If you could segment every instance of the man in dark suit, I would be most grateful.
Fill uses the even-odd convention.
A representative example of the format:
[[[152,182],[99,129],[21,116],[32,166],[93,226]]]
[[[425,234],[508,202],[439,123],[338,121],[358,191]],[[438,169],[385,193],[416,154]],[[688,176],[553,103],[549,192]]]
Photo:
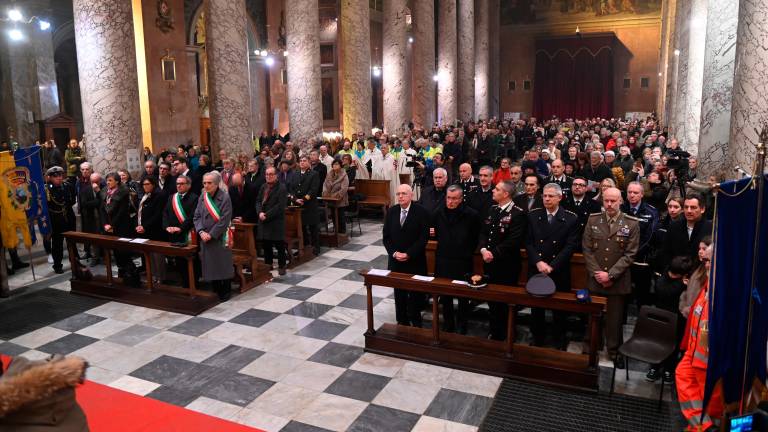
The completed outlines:
[[[305,156],[301,156],[299,160],[300,172],[292,192],[292,201],[297,205],[302,207],[302,220],[304,235],[304,239],[309,239],[316,255],[320,255],[319,232],[318,226],[319,222],[319,210],[317,197],[320,193],[320,189],[322,185],[319,180],[319,174],[311,169],[309,157]]]
[[[412,201],[413,192],[410,186],[403,184],[398,187],[396,194],[398,204],[390,207],[387,213],[383,229],[383,243],[388,255],[388,270],[398,272],[425,275],[427,271],[426,255],[425,250],[429,233],[430,215],[423,207]],[[399,324],[421,327],[422,323],[421,312],[424,302],[422,294],[403,290],[395,289],[395,297],[396,319]]]
[[[162,191],[166,198],[171,196],[176,190],[175,177],[171,173],[171,168],[169,164],[165,162],[161,162],[158,166],[158,177],[157,175],[158,183],[158,188]]]
[[[433,184],[422,188],[421,195],[418,201],[419,204],[427,210],[430,215],[443,205],[445,201],[446,192],[445,189],[448,179],[448,172],[443,168],[437,168],[432,172]]]
[[[278,273],[283,276],[286,272],[285,218],[285,211],[287,200],[287,192],[284,184],[278,181],[277,173],[274,167],[268,167],[265,171],[265,182],[259,190],[255,205],[256,213],[259,221],[258,230],[258,239],[264,248],[264,254],[265,264],[272,266],[274,257],[273,248],[278,250]]]
[[[540,181],[538,175],[529,175],[524,178],[525,192],[524,194],[514,197],[514,204],[518,207],[522,208],[526,213],[534,209],[543,207],[542,198],[540,192]]]
[[[477,212],[481,221],[485,220],[492,205],[494,204],[493,199],[493,190],[494,186],[492,182],[493,174],[493,169],[488,166],[484,166],[479,169],[478,177],[480,182],[480,187],[474,189],[474,192],[469,195],[466,203]]]
[[[567,199],[571,193],[573,179],[571,177],[564,175],[564,165],[563,161],[559,159],[555,159],[551,164],[551,175],[546,178],[545,182],[558,184],[561,188],[563,192],[563,200]]]
[[[586,195],[587,185],[587,180],[583,177],[574,177],[571,186],[571,194],[564,200],[563,207],[577,215],[578,221],[578,233],[577,246],[574,252],[581,252],[582,248],[581,241],[588,218],[593,213],[597,213],[601,211],[601,207],[599,203]]]
[[[255,201],[258,191],[254,190],[250,186],[245,184],[241,173],[234,173],[231,178],[228,191],[232,205],[232,216],[233,220],[238,219],[243,222],[256,223]]]
[[[316,150],[310,150],[310,164],[312,170],[318,173],[319,180],[321,185],[318,191],[319,196],[322,192],[322,186],[324,183],[327,175],[328,167],[323,163],[320,160],[319,152]]]
[[[168,200],[163,213],[162,227],[168,234],[170,242],[179,243],[188,243],[192,240],[190,232],[194,231],[193,226],[193,215],[198,203],[198,196],[194,193],[190,191],[192,180],[188,177],[180,174],[175,180],[177,193],[168,196]],[[182,278],[183,286],[188,287],[189,285],[187,266],[187,260],[183,258],[174,258],[175,266]],[[196,264],[196,274],[200,273],[199,264]]]
[[[535,209],[528,213],[528,231],[526,245],[528,260],[528,277],[541,273],[547,275],[554,281],[557,291],[569,292],[571,287],[570,266],[570,260],[578,239],[578,218],[576,214],[560,207],[563,191],[557,183],[548,183],[543,190],[543,208]],[[533,323],[532,328],[535,344],[540,346],[544,344],[546,333],[545,310],[540,308],[534,308],[532,312]],[[554,329],[555,343],[559,348],[564,350],[567,346],[565,322],[566,314],[562,312],[554,311]]]
[[[81,215],[82,227],[83,232],[96,234],[100,233],[99,212],[101,201],[99,197],[98,190],[104,187],[104,182],[100,173],[94,173],[89,175],[88,184],[82,183],[78,193],[79,210]],[[101,248],[95,246],[85,245],[86,253],[90,253],[92,249],[90,266],[98,265],[101,261]],[[94,183],[98,185],[96,191],[94,188]]]
[[[633,293],[638,306],[653,304],[653,299],[650,290],[652,271],[648,261],[648,257],[651,250],[653,237],[659,222],[659,217],[656,208],[642,201],[644,189],[642,184],[638,182],[630,182],[627,186],[627,201],[620,206],[622,212],[638,219],[640,230],[639,248],[631,268],[631,274],[633,286]]]
[[[520,269],[520,249],[524,242],[526,227],[525,211],[512,202],[512,195],[514,191],[514,185],[509,181],[505,181],[494,186],[493,199],[497,204],[491,207],[488,216],[481,226],[481,232],[479,242],[480,251],[484,264],[484,271],[489,277],[491,282],[496,284],[513,285],[517,284]],[[492,340],[504,340],[508,336],[506,331],[508,308],[507,304],[490,302],[489,306],[490,318],[490,334]]]
[[[450,185],[447,190],[445,204],[434,213],[431,225],[434,229],[437,246],[435,254],[435,276],[465,281],[467,274],[473,274],[473,258],[479,237],[480,222],[477,212],[463,202],[462,189],[459,185]],[[447,296],[440,296],[440,301],[443,306],[444,322],[444,331],[454,332],[458,323],[459,333],[466,334],[466,324],[469,312],[469,301],[465,298],[459,298],[459,307],[457,320],[454,319],[453,297]]]
[[[693,260],[698,266],[698,245],[704,237],[712,234],[712,222],[705,219],[704,217],[706,210],[703,198],[696,194],[689,193],[684,201],[683,212],[684,210],[684,217],[670,224],[664,243],[662,254],[662,262],[669,263],[674,256],[687,256]]]

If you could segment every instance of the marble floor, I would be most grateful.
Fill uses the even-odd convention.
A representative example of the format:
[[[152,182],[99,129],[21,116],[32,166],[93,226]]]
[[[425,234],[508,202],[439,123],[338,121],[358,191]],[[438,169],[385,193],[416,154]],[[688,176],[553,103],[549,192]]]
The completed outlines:
[[[349,245],[325,252],[319,257],[261,285],[196,317],[111,302],[7,341],[0,340],[0,353],[38,359],[53,353],[80,355],[89,361],[88,380],[269,431],[475,431],[482,422],[502,379],[364,352],[365,295],[358,268],[386,268],[386,252],[381,243],[381,222],[374,220],[362,220],[363,235],[353,237]],[[10,277],[11,289],[32,292],[45,286],[69,291],[68,275],[54,275],[44,256],[35,250],[39,281],[33,282],[28,269]],[[656,399],[659,385],[644,381],[645,365],[633,364],[628,383],[622,370],[616,376],[616,392]],[[389,288],[373,287],[375,323],[395,322],[393,292]],[[603,353],[601,360],[601,388],[608,389],[611,371]],[[483,332],[482,323],[475,323],[472,332]],[[580,350],[580,343],[572,342],[568,350]],[[520,328],[521,339],[526,337],[525,328]],[[625,330],[631,334],[631,323]]]

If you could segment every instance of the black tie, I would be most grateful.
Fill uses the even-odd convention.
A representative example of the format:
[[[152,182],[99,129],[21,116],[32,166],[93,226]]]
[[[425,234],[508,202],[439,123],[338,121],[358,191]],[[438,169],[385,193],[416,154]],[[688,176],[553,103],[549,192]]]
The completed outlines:
[[[634,216],[636,215],[637,211],[637,209],[633,207],[632,209],[631,207],[631,215]]]

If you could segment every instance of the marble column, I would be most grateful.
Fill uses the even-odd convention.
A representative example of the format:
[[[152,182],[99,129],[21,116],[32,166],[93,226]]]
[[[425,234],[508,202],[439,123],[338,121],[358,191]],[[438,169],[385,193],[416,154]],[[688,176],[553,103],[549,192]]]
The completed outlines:
[[[490,44],[489,42],[491,72],[490,73],[490,96],[491,100],[490,117],[502,118],[500,103],[501,80],[500,71],[500,63],[501,59],[500,52],[500,41],[498,36],[500,33],[500,0],[488,0],[487,5],[491,10],[490,15]]]
[[[456,0],[439,0],[438,37],[438,120],[441,124],[454,123],[458,116],[457,105],[457,72],[458,62],[457,39],[457,17]]]
[[[319,41],[319,13],[317,0],[293,0],[285,2],[285,9],[287,44],[288,109],[291,139],[300,145],[306,146],[306,142],[311,138],[319,138],[322,133],[322,110],[320,54]]]
[[[475,106],[474,105],[475,117],[478,119],[488,119],[490,116],[490,82],[491,62],[489,41],[490,33],[491,9],[487,3],[479,0],[476,8],[475,39],[474,51],[475,55],[474,74],[475,78],[474,82],[475,88],[474,98]]]
[[[707,20],[706,41],[706,49],[704,59],[704,74],[701,113],[701,123],[698,154],[699,172],[704,175],[725,173],[726,157],[730,130],[733,83],[736,51],[735,49],[738,18],[738,0],[708,0],[708,12],[711,19]]]
[[[407,10],[407,0],[386,0],[383,6],[383,58],[382,66],[383,84],[383,96],[384,132],[401,136],[407,127],[410,120],[407,115],[409,100],[409,78],[406,74],[407,26],[406,20]]]
[[[266,101],[264,76],[265,74],[265,66],[256,55],[249,54],[249,77],[251,120],[252,133],[258,137],[262,131],[266,131],[265,106]]]
[[[211,126],[211,136],[214,151],[225,149],[230,156],[235,156],[241,153],[252,154],[251,133],[251,108],[250,103],[248,55],[245,0],[205,0],[206,38],[206,50],[208,58],[208,84]]]
[[[475,115],[474,111],[475,105],[475,15],[474,0],[458,0],[457,18],[458,16],[457,32],[458,42],[457,46],[458,66],[457,75],[458,95],[457,117],[464,122],[474,119]]]
[[[59,113],[59,95],[55,69],[52,36],[51,31],[42,31],[36,30],[32,39],[34,49],[35,77],[37,83],[39,107],[39,119],[44,120]]]
[[[96,171],[107,173],[128,168],[128,156],[138,156],[142,148],[142,136],[132,11],[130,0],[73,0],[75,39],[78,52],[88,54],[78,56],[78,67],[85,134],[87,138],[86,155]]]
[[[749,172],[754,165],[756,152],[756,145],[759,141],[758,133],[768,120],[768,105],[765,100],[768,95],[768,49],[765,42],[765,37],[768,33],[768,0],[741,0],[739,7],[733,94],[731,113],[731,130],[729,144],[729,157],[728,170],[738,165]]]
[[[685,135],[685,119],[687,115],[688,71],[688,54],[690,22],[689,18],[691,10],[691,1],[683,0],[678,3],[678,14],[676,18],[675,48],[673,52],[675,59],[674,82],[674,110],[670,124],[670,136],[684,141]]]
[[[687,82],[688,88],[686,98],[685,132],[683,136],[678,135],[683,148],[694,156],[698,154],[699,135],[700,129],[702,95],[704,72],[704,61],[707,24],[707,0],[691,0],[691,11],[687,18],[689,22],[688,67],[688,77]]]
[[[371,53],[369,25],[370,21],[369,2],[365,0],[341,0],[341,47],[343,51],[345,60],[342,71],[343,117],[343,128],[345,136],[349,136],[353,133],[362,132],[366,135],[371,133],[372,123]]]
[[[669,0],[663,2],[662,15],[662,26],[661,47],[659,57],[659,75],[657,91],[656,112],[661,122],[666,124],[668,120],[666,109],[668,98],[668,84],[671,77],[668,73],[670,60],[672,55],[671,50],[673,50],[673,40],[676,6],[677,0]]]
[[[412,99],[413,121],[415,126],[429,129],[436,120],[435,105],[436,107],[435,90],[436,85],[434,81],[435,69],[435,38],[434,15],[434,1],[415,1],[412,12],[414,41],[412,45]]]

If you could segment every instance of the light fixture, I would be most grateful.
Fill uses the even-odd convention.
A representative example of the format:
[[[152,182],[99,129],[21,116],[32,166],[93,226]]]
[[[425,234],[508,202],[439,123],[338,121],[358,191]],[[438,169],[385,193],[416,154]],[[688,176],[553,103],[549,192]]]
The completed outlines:
[[[22,21],[23,17],[20,11],[16,9],[10,9],[7,14],[9,19],[12,21]]]
[[[267,56],[265,60],[265,64],[270,67],[274,65],[274,58],[270,56]]]
[[[658,76],[661,77],[662,75],[661,71],[660,73],[659,71]]]
[[[372,73],[374,77],[380,77],[381,75],[381,68],[377,66],[373,66],[375,67],[372,67]]]
[[[254,50],[254,55],[258,55],[256,56],[260,55],[260,51],[258,50]]]
[[[265,49],[261,51],[260,55],[263,57],[267,57],[269,54],[267,50]]]
[[[433,81],[438,82],[439,80],[439,75],[437,74],[436,73],[433,77]]]
[[[288,51],[286,50],[284,51],[283,52],[283,57],[287,57],[288,55]]]
[[[412,37],[408,37],[408,41],[409,43],[413,43],[414,42],[414,38]]]
[[[675,49],[674,51],[674,55],[677,56],[681,55],[680,54],[680,50],[679,49]]]
[[[44,31],[49,29],[51,26],[51,25],[48,21],[42,20],[38,20],[38,22],[40,30]]]
[[[16,29],[13,29],[9,30],[8,34],[11,40],[16,41],[22,40],[23,38],[23,34],[20,30]]]

